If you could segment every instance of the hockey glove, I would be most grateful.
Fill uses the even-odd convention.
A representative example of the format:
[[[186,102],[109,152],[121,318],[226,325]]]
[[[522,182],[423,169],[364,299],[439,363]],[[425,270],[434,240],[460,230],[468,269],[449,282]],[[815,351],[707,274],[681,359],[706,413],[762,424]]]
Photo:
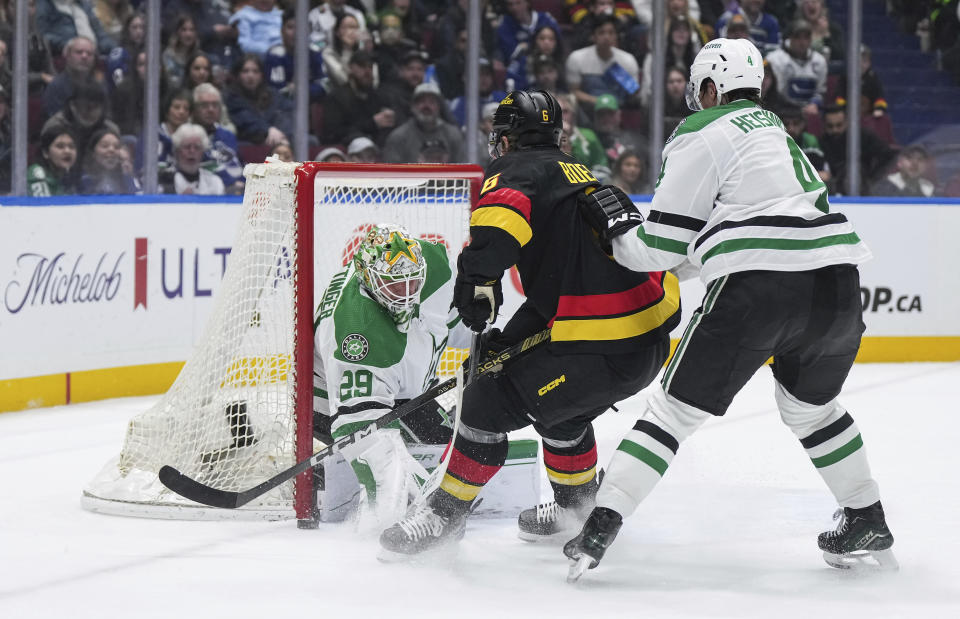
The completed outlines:
[[[501,285],[499,279],[480,284],[475,284],[465,281],[462,275],[458,274],[454,289],[454,304],[465,325],[476,332],[482,332],[487,324],[495,321],[498,310],[503,301]]]
[[[589,194],[581,194],[578,198],[578,206],[591,227],[598,233],[601,247],[607,254],[612,254],[612,240],[617,237],[633,229],[644,221],[643,216],[629,197],[620,188],[609,185],[604,185]]]
[[[494,358],[515,343],[506,339],[499,328],[492,328],[483,335],[481,342],[481,346],[479,363],[482,365],[487,361]],[[470,361],[468,356],[462,363],[464,375],[468,374]],[[484,371],[499,372],[503,365],[499,367],[492,367]]]

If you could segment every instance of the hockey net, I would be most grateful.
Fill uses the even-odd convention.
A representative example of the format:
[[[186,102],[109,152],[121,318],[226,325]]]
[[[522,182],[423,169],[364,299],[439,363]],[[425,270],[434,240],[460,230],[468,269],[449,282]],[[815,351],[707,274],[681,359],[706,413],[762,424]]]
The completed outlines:
[[[312,480],[308,472],[235,511],[211,508],[188,501],[166,489],[156,476],[165,463],[206,484],[230,491],[244,491],[315,452],[312,423],[313,314],[328,281],[346,264],[371,225],[387,222],[403,224],[414,236],[445,244],[454,269],[457,254],[468,238],[470,211],[478,194],[483,171],[477,166],[451,166],[290,163],[249,164],[244,172],[247,180],[238,233],[205,331],[172,387],[153,407],[129,421],[121,454],[109,462],[83,492],[83,506],[93,511],[125,515],[182,519],[310,519],[313,502]],[[448,348],[437,372],[443,377],[452,376],[467,351]]]

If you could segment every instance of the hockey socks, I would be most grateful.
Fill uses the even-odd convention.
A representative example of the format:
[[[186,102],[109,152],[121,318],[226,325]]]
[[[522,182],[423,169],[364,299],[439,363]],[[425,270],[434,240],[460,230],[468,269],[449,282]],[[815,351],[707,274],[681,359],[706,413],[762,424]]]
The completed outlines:
[[[461,423],[458,434],[451,448],[448,465],[439,489],[430,499],[430,504],[441,511],[451,513],[466,513],[484,486],[500,469],[506,460],[509,445],[505,434],[490,433],[473,429]]]
[[[597,452],[594,432],[591,424],[579,438],[569,441],[543,438],[543,457],[547,475],[553,490],[556,503],[564,508],[593,502],[597,491]]]
[[[790,394],[778,382],[775,393],[777,402],[783,420],[797,436],[811,461],[840,505],[844,507],[862,508],[873,504],[880,500],[878,485],[872,478],[861,434],[852,416],[834,400],[822,405],[815,405],[799,401]]]
[[[614,510],[624,517],[630,515],[666,473],[682,442],[712,415],[680,402],[660,390],[650,398],[647,409],[621,442],[613,456],[597,495],[597,505]]]

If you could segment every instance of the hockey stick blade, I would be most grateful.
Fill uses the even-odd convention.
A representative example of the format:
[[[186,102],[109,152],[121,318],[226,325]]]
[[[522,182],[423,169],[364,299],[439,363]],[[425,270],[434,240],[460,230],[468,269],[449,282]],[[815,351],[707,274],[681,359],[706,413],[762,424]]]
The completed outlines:
[[[379,418],[371,424],[339,439],[306,459],[245,491],[232,491],[213,488],[184,474],[172,466],[162,465],[158,475],[162,484],[172,491],[185,498],[209,506],[231,509],[240,507],[302,473],[315,467],[326,457],[416,410],[456,387],[456,379],[449,379],[438,384]],[[480,365],[477,371],[481,374],[550,339],[549,329],[534,334]]]

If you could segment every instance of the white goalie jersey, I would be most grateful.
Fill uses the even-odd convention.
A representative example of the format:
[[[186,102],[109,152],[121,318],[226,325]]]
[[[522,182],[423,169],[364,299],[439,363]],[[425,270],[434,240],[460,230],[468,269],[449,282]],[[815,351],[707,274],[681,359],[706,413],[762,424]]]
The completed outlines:
[[[313,408],[315,412],[332,417],[331,432],[334,439],[352,432],[378,418],[394,407],[397,400],[414,398],[426,390],[435,377],[437,366],[447,344],[449,329],[459,320],[450,318],[452,291],[451,269],[444,246],[420,240],[427,269],[418,310],[405,333],[398,329],[389,313],[360,286],[355,266],[352,262],[332,279],[318,307],[315,319],[314,388]]]
[[[740,100],[698,112],[682,121],[667,142],[649,217],[634,231],[613,240],[614,257],[620,264],[639,271],[672,269],[687,260],[699,270],[703,283],[731,273],[750,270],[800,271],[836,264],[860,264],[872,256],[843,214],[830,212],[826,187],[802,151],[785,131],[779,117],[749,101]]]

